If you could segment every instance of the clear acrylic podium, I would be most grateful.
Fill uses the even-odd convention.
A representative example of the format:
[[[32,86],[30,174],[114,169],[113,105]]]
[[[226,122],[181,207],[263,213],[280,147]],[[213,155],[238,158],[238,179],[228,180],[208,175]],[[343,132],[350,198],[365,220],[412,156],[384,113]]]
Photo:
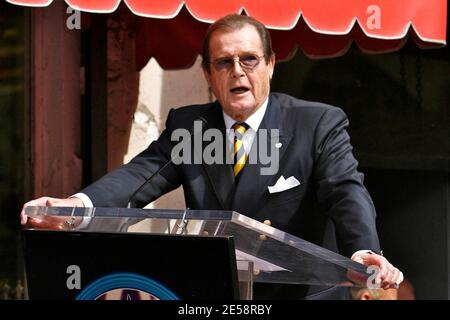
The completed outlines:
[[[95,260],[94,266],[105,274],[127,276],[148,270],[147,277],[156,279],[155,286],[171,283],[168,290],[149,295],[151,299],[214,299],[218,298],[251,299],[253,282],[337,286],[364,286],[369,275],[366,267],[343,256],[257,221],[233,211],[140,209],[128,208],[98,208],[28,207],[26,211],[30,223],[23,229],[25,260],[29,295],[31,299],[61,298],[66,293],[57,293],[71,286],[90,287],[100,272],[77,284],[76,273],[70,273],[69,267],[77,268],[76,255],[83,266]],[[175,287],[184,284],[193,291],[198,281],[215,288],[199,289],[198,294],[184,294]],[[83,277],[91,274],[92,266],[81,268],[80,273]],[[69,294],[69,299],[80,298],[80,288],[75,288],[75,292]],[[61,289],[50,289],[50,282],[58,282]],[[52,277],[44,281],[42,273],[46,274],[53,273]],[[227,293],[223,295],[213,296],[223,288]],[[148,267],[140,262],[141,257],[148,260]],[[51,262],[59,265],[49,272]],[[124,270],[127,260],[132,271]],[[98,290],[92,298],[103,297]],[[57,254],[53,248],[57,245],[62,246]],[[103,290],[115,291],[112,285]],[[134,268],[133,264],[141,266],[143,270]],[[129,291],[125,297],[133,297]],[[113,257],[115,262],[106,262]],[[169,260],[175,258],[183,256],[178,260]],[[116,269],[112,264],[120,264]],[[123,298],[124,281],[121,293]],[[55,274],[61,279],[56,281]],[[195,279],[186,281],[191,276]],[[152,274],[154,266],[156,271]]]

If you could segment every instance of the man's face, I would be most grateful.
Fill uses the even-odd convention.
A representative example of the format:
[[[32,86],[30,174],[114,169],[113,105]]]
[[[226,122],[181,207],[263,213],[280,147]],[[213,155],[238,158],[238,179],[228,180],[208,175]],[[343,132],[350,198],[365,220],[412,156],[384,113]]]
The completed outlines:
[[[273,74],[275,59],[273,55],[268,62],[265,59],[261,39],[255,27],[251,25],[246,25],[242,29],[228,32],[219,30],[215,32],[211,35],[209,48],[211,64],[210,67],[210,72],[204,69],[205,76],[214,94],[220,103],[225,113],[237,121],[244,121],[260,107],[269,94],[270,86],[270,81]],[[236,58],[243,58],[248,60],[254,58],[260,59],[259,64],[252,69],[242,67]],[[234,59],[234,62],[228,58]]]

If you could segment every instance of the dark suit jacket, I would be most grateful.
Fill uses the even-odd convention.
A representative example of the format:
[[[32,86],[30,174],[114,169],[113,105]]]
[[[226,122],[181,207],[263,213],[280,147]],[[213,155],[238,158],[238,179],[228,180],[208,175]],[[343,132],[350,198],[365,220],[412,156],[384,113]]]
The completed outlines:
[[[261,164],[246,165],[241,173],[239,184],[235,184],[231,165],[211,164],[170,165],[153,179],[152,183],[135,197],[135,206],[143,206],[179,186],[183,186],[187,208],[199,209],[233,210],[260,221],[270,220],[274,227],[350,257],[356,250],[369,249],[379,252],[379,244],[375,223],[375,210],[369,194],[363,185],[363,175],[357,171],[357,165],[346,129],[348,125],[347,117],[341,109],[324,104],[300,100],[284,94],[270,93],[268,108],[259,129],[279,129],[279,140],[282,145],[279,151],[279,169],[277,175],[267,176],[260,175]],[[82,191],[90,197],[95,206],[124,207],[132,193],[154,172],[168,160],[174,143],[170,141],[171,134],[177,127],[191,130],[193,121],[202,115],[207,121],[205,129],[216,128],[225,131],[221,106],[217,102],[208,104],[185,107],[170,111],[166,124],[166,128],[158,139],[129,163],[108,174]],[[286,179],[292,175],[302,183],[298,186],[283,192],[270,194],[267,187],[274,185],[282,174]]]

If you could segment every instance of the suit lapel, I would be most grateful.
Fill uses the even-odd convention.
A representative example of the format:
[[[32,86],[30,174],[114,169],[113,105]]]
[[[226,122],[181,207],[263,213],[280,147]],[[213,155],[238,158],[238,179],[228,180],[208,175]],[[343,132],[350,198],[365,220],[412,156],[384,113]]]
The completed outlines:
[[[256,164],[248,163],[243,170],[238,184],[236,188],[235,195],[233,200],[232,209],[243,214],[250,216],[255,216],[258,210],[264,202],[263,200],[267,195],[268,191],[267,186],[273,184],[275,180],[279,176],[278,172],[272,175],[261,175],[261,169],[269,165],[263,165],[258,160]],[[287,149],[292,137],[291,131],[283,126],[287,122],[280,107],[279,101],[271,95],[269,98],[269,105],[257,133],[257,138],[263,129],[267,130],[268,138],[267,149],[270,153],[270,146],[278,141],[281,145],[278,149],[279,153],[278,162],[279,166],[286,150]],[[253,154],[257,153],[258,143],[256,137],[250,150]],[[278,129],[278,134],[271,138],[271,130]],[[276,161],[276,158],[271,161]]]
[[[234,175],[231,165],[223,164],[207,164],[203,162],[204,167],[215,192],[221,205],[224,210],[230,209],[232,199],[234,192]],[[225,158],[226,153],[227,139],[224,121],[223,118],[222,110],[218,102],[216,102],[206,115],[206,119],[209,123],[205,126],[205,130],[210,129],[218,129],[222,132],[223,142],[223,153]],[[224,158],[222,163],[226,163]]]

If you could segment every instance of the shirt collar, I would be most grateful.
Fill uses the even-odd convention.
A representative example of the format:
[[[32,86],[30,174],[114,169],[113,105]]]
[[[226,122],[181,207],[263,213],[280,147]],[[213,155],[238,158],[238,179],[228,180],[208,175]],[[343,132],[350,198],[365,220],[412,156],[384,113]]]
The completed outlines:
[[[258,129],[266,112],[268,105],[268,101],[269,99],[268,96],[259,109],[255,112],[245,121],[250,127],[252,129],[256,132]],[[226,129],[231,129],[231,127],[237,122],[233,119],[223,111],[222,111]]]

